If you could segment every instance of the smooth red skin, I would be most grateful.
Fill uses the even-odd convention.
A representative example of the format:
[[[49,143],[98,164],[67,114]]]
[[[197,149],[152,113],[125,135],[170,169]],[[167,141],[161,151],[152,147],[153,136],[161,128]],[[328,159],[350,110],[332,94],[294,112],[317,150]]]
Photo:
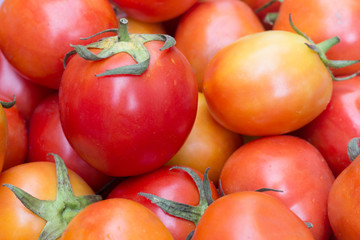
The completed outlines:
[[[129,17],[145,22],[161,22],[173,19],[179,16],[183,13],[187,11],[191,6],[195,4],[198,0],[150,0],[146,1],[140,0],[113,0],[113,2],[123,10]]]
[[[89,165],[89,164],[79,157],[79,156],[73,149],[67,140],[63,132],[60,121],[59,112],[58,94],[55,93],[49,96],[41,102],[35,110],[29,124],[29,139],[28,160],[29,162],[42,161],[53,161],[53,156],[46,156],[50,153],[54,153],[60,156],[64,161],[67,167],[75,172],[80,176],[96,191],[100,190],[105,184],[111,181],[112,177],[105,175]]]
[[[72,219],[59,240],[97,240],[104,239],[133,240],[172,240],[171,234],[169,232],[159,219],[148,209],[137,202],[126,199],[108,199],[91,204],[85,208]]]
[[[191,231],[195,229],[195,224],[187,220],[172,216],[166,213],[160,208],[149,200],[142,196],[138,195],[139,192],[150,193],[163,198],[185,204],[196,206],[199,202],[199,193],[193,180],[185,171],[176,169],[170,170],[171,166],[163,167],[148,173],[138,176],[129,177],[118,185],[109,195],[108,198],[124,198],[133,200],[140,203],[148,208],[156,214],[164,224],[170,232],[175,240],[184,240]],[[217,200],[218,196],[215,186],[211,183],[213,198]],[[204,175],[196,171],[202,179]]]
[[[191,130],[196,117],[198,92],[195,77],[188,62],[178,49],[173,47],[167,50],[159,51],[164,42],[153,41],[145,44],[151,55],[148,69],[141,76],[125,75],[98,77],[94,75],[113,68],[136,63],[127,53],[119,53],[103,61],[91,62],[85,60],[76,55],[69,62],[63,76],[59,92],[60,116],[65,135],[77,153],[92,166],[110,176],[127,176],[140,174],[156,169],[169,160],[180,148],[185,141]]]
[[[0,105],[0,174],[2,171],[6,154],[6,152],[8,141],[8,132],[7,121],[5,113],[3,109],[2,105]]]
[[[29,120],[35,107],[48,95],[54,91],[52,90],[36,84],[25,79],[18,74],[6,59],[0,50],[0,95],[6,97],[11,100],[16,96],[16,105],[19,111],[25,120]]]
[[[221,49],[241,37],[250,34],[264,31],[263,26],[249,6],[242,2],[237,0],[223,0],[221,1],[210,1],[198,2],[188,11],[181,18],[175,33],[175,38],[177,42],[176,46],[187,58],[192,66],[197,79],[199,91],[202,91],[202,83],[206,66],[214,55]]]
[[[242,146],[232,154],[225,164],[220,176],[221,185],[226,195],[235,192],[256,190],[265,187],[284,191],[282,192],[274,192],[268,191],[267,194],[277,197],[298,216],[304,221],[311,222],[314,226],[311,231],[315,239],[320,240],[328,240],[330,236],[331,231],[327,215],[327,202],[328,196],[334,177],[325,160],[317,149],[309,143],[302,139],[292,136],[283,135],[281,136],[273,136],[261,138],[248,143]]]
[[[192,240],[237,240],[241,239],[272,240],[312,240],[314,239],[311,233],[304,223],[281,202],[276,198],[263,193],[249,191],[245,191],[227,195],[218,199],[209,206],[204,213],[197,226]]]
[[[350,163],[350,162],[347,152],[347,144],[352,138],[360,136],[360,77],[356,77],[345,81],[334,81],[333,86],[333,91],[331,99],[326,109],[315,119],[304,127],[294,133],[296,135],[305,139],[314,145],[323,155],[335,176],[339,175]]]
[[[356,240],[360,238],[360,225],[359,221],[360,215],[360,193],[359,189],[360,181],[359,175],[360,167],[360,157],[358,157],[346,168],[345,168],[335,180],[329,193],[328,210],[329,220],[335,236],[337,240]]]
[[[341,41],[327,52],[326,56],[330,59],[339,60],[356,60],[360,59],[360,48],[358,47],[360,43],[360,29],[358,25],[360,13],[360,1],[356,0],[344,0],[340,1],[336,0],[307,0],[303,1],[293,0],[286,0],[281,5],[278,16],[273,28],[275,30],[282,30],[293,31],[289,23],[289,14],[291,13],[292,20],[296,26],[316,43],[320,42],[335,36],[339,37]],[[360,70],[360,63],[355,64],[355,65],[339,69],[332,69],[333,73],[338,76],[352,74]]]
[[[6,153],[3,167],[3,171],[11,167],[24,163],[27,154],[28,140],[27,124],[24,118],[20,113],[17,108],[17,104],[16,104],[10,108],[3,108],[7,119],[7,124],[8,132]],[[8,102],[13,100],[9,99],[0,97],[0,100]]]
[[[74,0],[70,1],[64,0],[49,0],[41,1],[41,5],[37,0],[5,0],[0,9],[0,48],[10,63],[24,76],[31,81],[50,88],[58,89],[62,73],[64,72],[63,61],[64,55],[72,49],[70,44],[87,44],[93,40],[79,40],[83,37],[87,37],[104,30],[117,27],[117,22],[115,14],[110,4],[107,0]]]

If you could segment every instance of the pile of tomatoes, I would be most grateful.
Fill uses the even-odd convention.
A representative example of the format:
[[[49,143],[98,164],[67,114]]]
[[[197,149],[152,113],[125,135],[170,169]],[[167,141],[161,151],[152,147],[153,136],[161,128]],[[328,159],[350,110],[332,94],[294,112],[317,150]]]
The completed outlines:
[[[359,139],[360,130],[360,29],[357,25],[360,19],[360,2],[356,0],[151,0],[0,0],[0,239],[58,239],[205,240],[276,240],[360,240],[360,177]]]

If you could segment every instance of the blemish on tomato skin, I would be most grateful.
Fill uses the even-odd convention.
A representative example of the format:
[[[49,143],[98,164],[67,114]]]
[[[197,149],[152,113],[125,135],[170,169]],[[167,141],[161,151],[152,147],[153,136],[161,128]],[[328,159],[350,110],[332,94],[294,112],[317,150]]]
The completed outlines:
[[[170,59],[173,64],[175,64],[175,60],[172,58]]]

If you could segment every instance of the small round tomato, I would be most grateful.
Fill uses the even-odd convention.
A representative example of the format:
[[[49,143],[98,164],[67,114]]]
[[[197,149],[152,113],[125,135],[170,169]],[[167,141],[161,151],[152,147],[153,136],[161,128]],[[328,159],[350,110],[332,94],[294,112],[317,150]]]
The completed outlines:
[[[222,168],[228,158],[242,143],[242,137],[238,134],[230,131],[222,126],[213,119],[210,114],[207,107],[204,95],[200,92],[198,94],[198,107],[197,114],[194,125],[189,135],[184,144],[171,160],[166,163],[166,165],[171,165],[186,166],[197,170],[204,173],[207,168],[210,168],[209,173],[209,178],[217,185]]]
[[[264,31],[264,28],[250,7],[241,1],[233,0],[227,0],[223,1],[205,1],[196,3],[193,7],[182,16],[176,30],[175,37],[177,42],[176,46],[188,59],[192,67],[197,79],[199,91],[202,91],[205,68],[211,59],[219,50],[243,36],[254,33]]]
[[[192,240],[230,240],[247,239],[286,240],[315,240],[307,226],[279,200],[272,196],[262,193],[245,191],[227,195],[216,200],[206,209],[197,226]]]
[[[71,50],[70,44],[78,44],[82,42],[81,37],[87,37],[104,29],[116,27],[117,23],[115,14],[108,0],[60,0],[56,1],[48,0],[42,0],[40,4],[38,0],[5,0],[0,8],[0,48],[7,59],[15,69],[28,79],[38,84],[51,88],[58,89],[61,77],[64,70],[62,62],[66,53]]]
[[[133,240],[171,240],[173,239],[170,233],[155,214],[142,205],[134,201],[126,199],[114,198],[116,199],[108,199],[90,205],[84,209],[71,220],[64,232],[60,240],[89,240],[110,239]]]
[[[328,195],[334,179],[333,175],[324,158],[316,148],[306,141],[297,137],[285,135],[278,136],[269,136],[254,140],[242,146],[232,154],[225,164],[220,176],[221,186],[225,194],[243,191],[252,191],[263,188],[267,188],[279,190],[282,192],[266,191],[266,193],[275,197],[280,200],[301,219],[306,222],[310,222],[313,226],[310,230],[313,234],[314,238],[318,240],[328,240],[331,234],[331,230],[327,215],[327,205]]]
[[[303,37],[294,33],[283,31],[266,31],[243,37],[219,51],[212,59],[208,65],[204,76],[203,91],[211,114],[223,126],[235,132],[246,135],[257,136],[284,134],[295,130],[310,122],[324,110],[330,100],[332,89],[332,78],[327,68],[317,54],[304,43],[310,43]]]

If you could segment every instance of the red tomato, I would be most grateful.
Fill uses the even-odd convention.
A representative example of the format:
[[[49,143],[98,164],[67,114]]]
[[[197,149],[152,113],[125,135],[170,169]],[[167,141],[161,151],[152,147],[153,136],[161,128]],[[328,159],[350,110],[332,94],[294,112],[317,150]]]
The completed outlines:
[[[36,83],[52,88],[58,89],[62,73],[64,69],[62,64],[64,56],[67,52],[71,50],[70,43],[75,44],[81,43],[80,37],[87,37],[104,29],[116,27],[117,23],[115,15],[110,3],[106,0],[71,0],[73,1],[61,0],[56,1],[50,0],[43,0],[40,4],[38,0],[5,0],[0,8],[0,48],[10,63],[24,76],[28,79]]]
[[[170,167],[162,167],[158,169],[142,175],[130,177],[123,181],[109,194],[108,198],[124,198],[133,200],[140,203],[148,208],[156,214],[164,224],[170,232],[175,240],[184,240],[191,231],[195,229],[195,224],[187,220],[172,216],[166,213],[160,208],[145,197],[138,195],[139,192],[149,193],[166,199],[190,205],[196,206],[199,202],[200,199],[198,190],[193,179],[185,171],[178,169],[174,169],[170,170]],[[215,186],[211,185],[214,200],[218,197]],[[203,174],[199,173],[198,174],[202,180]]]
[[[325,160],[317,149],[309,143],[302,139],[292,136],[281,135],[261,138],[250,142],[242,146],[232,154],[225,164],[220,176],[221,185],[225,195],[236,192],[256,190],[262,188],[268,188],[280,190],[283,192],[266,191],[266,193],[276,197],[280,200],[304,221],[314,224],[311,230],[316,240],[328,240],[330,236],[331,232],[330,226],[327,215],[327,206],[328,194],[334,179],[333,175]]]
[[[3,108],[1,104],[0,105],[0,173],[2,171],[6,154],[7,147],[8,141],[8,134],[7,119]]]
[[[185,12],[193,5],[198,1],[196,0],[152,0],[148,1],[138,0],[113,0],[113,2],[123,10],[129,17],[145,22],[161,22],[175,18]]]
[[[170,165],[186,166],[197,170],[204,173],[207,168],[210,168],[209,173],[209,178],[217,185],[221,171],[226,161],[231,154],[242,144],[242,140],[241,136],[224,128],[213,119],[210,114],[203,94],[199,92],[198,95],[198,107],[197,114],[194,125],[189,136],[184,144],[181,148],[170,161],[165,164]]]
[[[125,176],[141,174],[158,168],[170,159],[181,147],[191,130],[195,119],[197,107],[197,87],[195,78],[190,65],[181,52],[174,47],[162,51],[158,50],[163,46],[163,42],[152,41],[145,44],[150,54],[150,65],[142,75],[114,75],[99,77],[94,75],[125,65],[136,63],[127,53],[119,53],[101,61],[90,62],[83,59],[78,55],[71,58],[65,70],[61,83],[59,94],[60,118],[65,135],[74,149],[84,160],[97,169],[110,176]]]
[[[192,240],[236,240],[240,239],[285,240],[312,240],[314,239],[310,231],[304,223],[282,203],[276,198],[263,193],[255,192],[246,192],[248,191],[230,194],[220,198],[214,202],[206,209],[197,226]]]
[[[242,0],[250,6],[253,11],[256,11],[256,14],[260,20],[264,25],[267,29],[271,29],[273,27],[267,23],[264,22],[264,20],[267,14],[272,13],[277,13],[281,5],[280,1],[275,1],[269,6],[259,11],[256,10],[258,10],[262,7],[270,2],[270,0]]]
[[[59,110],[59,105],[58,94],[55,93],[49,96],[38,105],[34,112],[29,125],[29,145],[28,160],[29,162],[38,161],[53,161],[52,157],[46,156],[50,153],[54,153],[60,156],[64,161],[67,167],[75,172],[80,176],[96,191],[100,190],[105,184],[111,181],[111,177],[104,174],[95,169],[82,159],[79,156],[73,149],[67,140],[63,132],[60,121]]]
[[[197,79],[199,91],[202,91],[204,74],[205,69],[210,60],[219,50],[243,36],[254,33],[264,31],[263,26],[249,6],[242,2],[237,0],[226,0],[222,1],[209,1],[199,2],[192,7],[186,14],[182,16],[176,30],[175,37],[177,43],[177,47],[187,58],[192,66]]]
[[[331,48],[326,54],[329,59],[339,60],[348,59],[355,60],[360,59],[360,48],[358,47],[360,43],[360,29],[357,24],[360,19],[360,1],[356,0],[344,0],[340,1],[336,0],[307,0],[303,1],[293,0],[286,0],[281,5],[278,16],[273,28],[275,30],[282,30],[293,31],[288,20],[290,13],[297,27],[307,34],[313,41],[318,43],[335,36],[337,36],[341,39],[340,43]],[[360,63],[348,67],[337,69],[332,69],[333,73],[337,76],[347,75],[352,74],[360,70]]]
[[[134,201],[126,199],[108,199],[90,205],[84,209],[71,220],[62,236],[59,240],[89,240],[110,239],[133,240],[172,240],[171,234],[169,232],[156,215],[144,206]]]
[[[28,143],[27,126],[24,118],[19,112],[17,108],[17,103],[15,105],[9,108],[5,108],[4,111],[7,119],[8,135],[6,153],[5,159],[4,161],[3,170],[5,170],[16,165],[18,165],[24,162],[26,158],[27,152]],[[0,97],[0,101],[1,100],[9,102],[9,99],[5,99]]]
[[[329,193],[328,210],[329,220],[335,236],[337,240],[355,240],[360,239],[360,224],[358,220],[360,216],[360,193],[359,189],[360,183],[359,175],[360,167],[360,157],[358,156],[355,160],[342,171],[335,180]]]
[[[347,143],[354,137],[360,136],[360,118],[358,117],[360,113],[360,108],[359,104],[360,98],[360,77],[355,77],[355,78],[343,81],[334,81],[333,86],[333,91],[331,99],[326,109],[315,119],[295,133],[297,135],[307,140],[315,146],[322,154],[328,163],[335,176],[341,173],[350,163],[347,153]]]
[[[12,191],[2,184],[11,184],[22,189],[37,198],[44,200],[55,200],[57,192],[57,183],[55,165],[54,163],[46,162],[37,162],[35,163],[31,163],[21,164],[11,168],[1,173],[0,178],[0,239],[22,240],[27,239],[38,239],[41,232],[45,225],[46,221],[30,211],[18,200]],[[94,194],[91,188],[87,185],[83,179],[73,172],[69,171],[70,182],[76,196],[80,196]]]
[[[33,111],[37,105],[39,103],[48,95],[52,92],[52,90],[33,83],[25,79],[15,72],[15,71],[5,58],[0,50],[0,95],[5,97],[9,99],[13,99],[14,95],[16,96],[16,105],[18,110],[25,119],[25,120],[29,120],[31,116]]]

